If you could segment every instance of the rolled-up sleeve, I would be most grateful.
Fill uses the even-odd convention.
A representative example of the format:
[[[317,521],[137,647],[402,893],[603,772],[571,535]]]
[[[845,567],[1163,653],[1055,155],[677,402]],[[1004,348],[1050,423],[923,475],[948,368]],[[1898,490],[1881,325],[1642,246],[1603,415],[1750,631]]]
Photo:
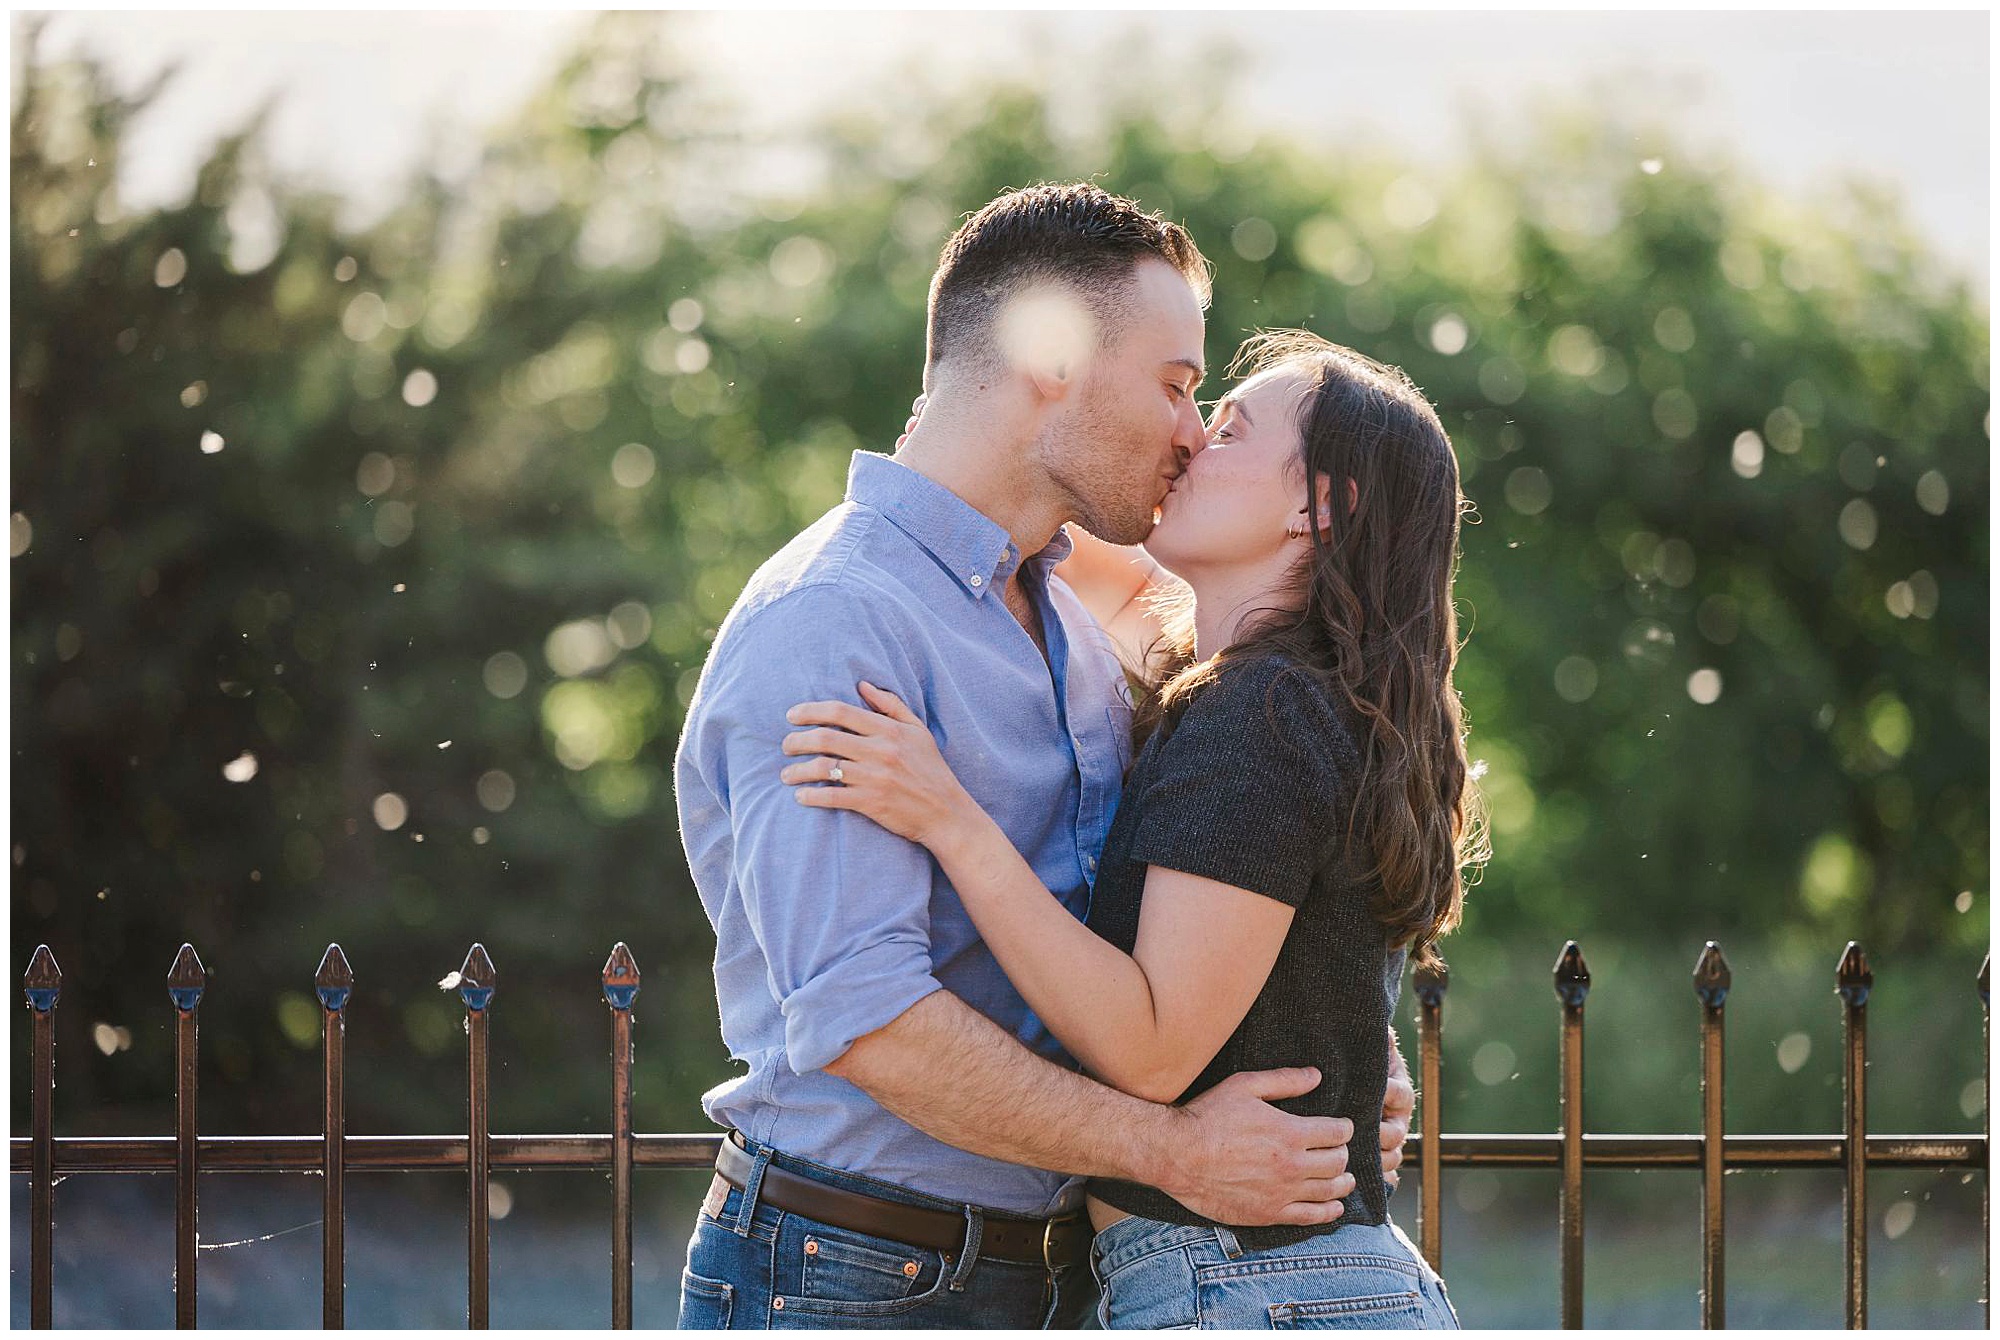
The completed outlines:
[[[728,812],[734,847],[733,879],[751,929],[768,963],[770,989],[784,1016],[787,1060],[797,1074],[825,1068],[851,1046],[941,987],[933,974],[930,933],[931,859],[927,851],[852,812],[802,806],[778,774],[793,759],[782,752],[787,710],[803,700],[839,700],[862,707],[856,684],[863,679],[896,693],[923,715],[923,689],[884,614],[844,588],[825,586],[793,591],[733,629],[725,652],[706,672],[701,748],[712,770],[709,780]]]

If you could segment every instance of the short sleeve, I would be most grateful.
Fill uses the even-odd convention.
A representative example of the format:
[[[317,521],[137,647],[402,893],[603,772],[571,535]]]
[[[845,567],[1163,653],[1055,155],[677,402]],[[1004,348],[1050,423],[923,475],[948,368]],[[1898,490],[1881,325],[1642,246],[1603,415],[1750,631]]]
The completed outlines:
[[[1211,879],[1298,907],[1304,903],[1322,861],[1344,834],[1344,785],[1352,742],[1318,686],[1302,673],[1286,671],[1284,662],[1269,659],[1224,669],[1216,682],[1197,692],[1170,736],[1161,742],[1150,780],[1124,803],[1137,805],[1132,860]]]
[[[940,985],[932,973],[929,912],[932,863],[926,851],[854,812],[801,806],[779,772],[792,760],[781,751],[788,709],[805,700],[838,700],[861,706],[856,683],[865,678],[896,693],[921,714],[924,688],[882,612],[843,590],[821,586],[797,591],[731,628],[716,648],[690,719],[690,739],[709,787],[726,808],[734,844],[733,874],[747,919],[768,964],[770,989],[783,1014],[788,1064],[800,1075],[826,1067],[859,1038],[890,1022]]]

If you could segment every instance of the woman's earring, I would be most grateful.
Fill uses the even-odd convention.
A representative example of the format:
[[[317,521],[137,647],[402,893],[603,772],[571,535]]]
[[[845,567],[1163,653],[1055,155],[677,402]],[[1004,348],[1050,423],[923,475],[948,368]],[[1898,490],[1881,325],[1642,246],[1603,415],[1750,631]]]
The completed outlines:
[[[1303,522],[1295,522],[1287,525],[1286,535],[1291,538],[1305,538],[1308,532]]]

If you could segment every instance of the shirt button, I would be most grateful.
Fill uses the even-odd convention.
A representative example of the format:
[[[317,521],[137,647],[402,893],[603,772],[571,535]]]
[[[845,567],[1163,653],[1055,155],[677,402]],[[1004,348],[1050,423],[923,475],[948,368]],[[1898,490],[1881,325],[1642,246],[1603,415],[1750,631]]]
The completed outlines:
[[[969,579],[970,585],[976,588],[983,586],[983,579],[980,575],[974,574]]]

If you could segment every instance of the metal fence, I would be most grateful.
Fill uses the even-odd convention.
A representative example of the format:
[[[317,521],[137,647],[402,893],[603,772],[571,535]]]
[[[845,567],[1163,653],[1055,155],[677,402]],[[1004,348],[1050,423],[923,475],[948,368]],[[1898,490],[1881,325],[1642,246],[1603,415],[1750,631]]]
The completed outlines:
[[[599,976],[611,1023],[610,1132],[602,1135],[506,1135],[488,1131],[488,1029],[497,976],[487,951],[477,943],[444,985],[457,987],[467,1013],[467,1121],[464,1135],[358,1136],[345,1131],[343,1043],[353,974],[338,944],[328,946],[314,980],[323,1015],[323,1122],[320,1136],[198,1135],[198,1011],[208,977],[192,945],[182,945],[167,978],[175,1016],[176,1120],[172,1136],[55,1138],[53,1024],[62,974],[48,946],[37,947],[24,978],[32,1029],[32,1134],[12,1137],[12,1171],[30,1178],[31,1325],[52,1326],[54,1186],[60,1174],[172,1171],[176,1189],[176,1321],[182,1329],[196,1326],[197,1192],[201,1172],[317,1172],[323,1174],[323,1326],[344,1325],[344,1178],[348,1170],[467,1170],[468,1327],[488,1326],[489,1188],[491,1170],[598,1169],[612,1173],[610,1287],[614,1328],[632,1326],[632,1172],[635,1167],[707,1169],[720,1141],[712,1134],[637,1134],[632,1129],[632,1012],[641,977],[628,947],[615,945]],[[1849,942],[1834,973],[1845,1037],[1843,1130],[1837,1134],[1730,1136],[1725,1132],[1722,1060],[1729,969],[1717,944],[1709,942],[1696,965],[1703,1122],[1700,1134],[1597,1135],[1584,1132],[1583,1023],[1591,976],[1574,941],[1565,946],[1553,972],[1560,1009],[1560,1132],[1541,1135],[1442,1134],[1442,1011],[1448,981],[1440,973],[1416,976],[1419,1021],[1419,1126],[1405,1150],[1420,1170],[1419,1241],[1433,1265],[1442,1264],[1441,1188],[1444,1166],[1560,1169],[1561,1317],[1568,1329],[1583,1325],[1584,1168],[1689,1168],[1703,1176],[1701,1314],[1704,1328],[1725,1325],[1723,1175],[1731,1168],[1838,1167],[1844,1170],[1846,1320],[1851,1329],[1867,1322],[1866,1172],[1872,1168],[1987,1170],[1990,1127],[1980,1137],[1866,1134],[1866,1009],[1873,977],[1859,944]],[[1988,1019],[1988,958],[1976,976],[1983,1019]],[[1990,1241],[1990,1189],[1982,1185],[1982,1234]]]

